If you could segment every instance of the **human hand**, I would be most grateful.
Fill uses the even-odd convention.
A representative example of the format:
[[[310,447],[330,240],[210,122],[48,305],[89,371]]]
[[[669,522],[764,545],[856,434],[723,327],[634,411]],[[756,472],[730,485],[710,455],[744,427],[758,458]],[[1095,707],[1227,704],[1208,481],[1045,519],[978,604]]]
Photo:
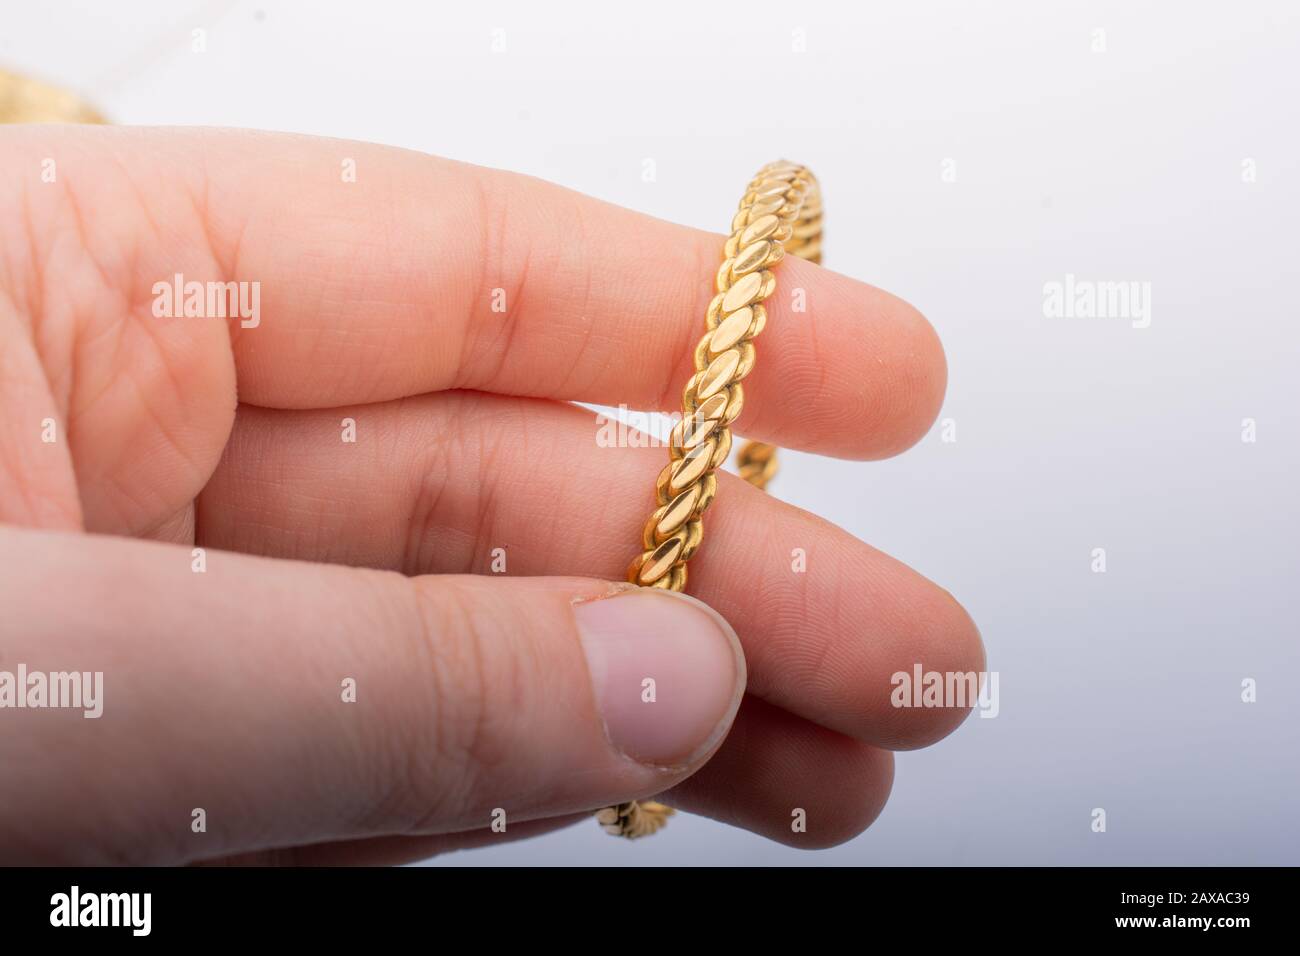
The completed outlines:
[[[798,846],[828,846],[861,832],[881,810],[892,784],[892,750],[926,745],[953,730],[966,711],[890,707],[891,673],[983,670],[977,629],[948,593],[830,524],[722,474],[703,549],[690,563],[693,598],[615,586],[637,546],[663,448],[599,448],[594,416],[571,401],[670,409],[688,375],[722,241],[525,178],[359,143],[259,133],[66,127],[0,128],[0,672],[102,672],[102,711],[0,709],[0,852],[8,863],[395,862],[543,831],[607,804],[662,793],[668,803]],[[910,306],[874,288],[792,258],[779,267],[780,288],[805,289],[808,315],[773,297],[738,432],[785,446],[861,460],[898,454],[925,433],[942,402],[946,365],[934,331]],[[259,282],[258,320],[155,316],[155,284],[185,281]],[[810,556],[807,573],[791,573],[794,547]],[[657,702],[641,701],[645,676],[656,679]],[[793,809],[806,811],[807,833],[791,832]],[[489,575],[504,552],[508,575]]]

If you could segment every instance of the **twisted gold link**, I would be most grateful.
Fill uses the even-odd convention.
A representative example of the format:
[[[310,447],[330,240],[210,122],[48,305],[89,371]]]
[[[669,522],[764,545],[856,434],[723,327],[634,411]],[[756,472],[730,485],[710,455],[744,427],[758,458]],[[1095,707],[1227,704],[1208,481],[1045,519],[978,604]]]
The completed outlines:
[[[716,293],[706,310],[706,331],[694,350],[695,373],[685,386],[682,401],[683,418],[672,430],[669,443],[670,460],[657,478],[656,495],[658,506],[643,529],[643,551],[630,563],[627,578],[638,585],[682,591],[687,581],[686,564],[702,543],[702,517],[716,494],[716,472],[731,451],[731,425],[744,407],[743,381],[753,367],[756,355],[753,339],[760,334],[768,318],[763,302],[775,292],[776,278],[771,270],[788,252],[819,262],[822,222],[820,191],[811,171],[794,163],[778,162],[764,167],[751,181],[735,215],[715,281]],[[775,449],[750,442],[741,456],[746,479],[762,487],[775,471]]]
[[[764,489],[777,470],[776,446],[760,442],[750,441],[743,446],[737,454],[736,464],[739,476],[760,489]]]
[[[702,517],[716,494],[716,470],[729,457],[732,441],[730,427],[744,407],[742,381],[753,368],[756,356],[753,341],[762,331],[768,317],[763,302],[775,292],[776,280],[772,270],[786,254],[821,263],[822,205],[818,183],[808,168],[781,160],[763,167],[750,182],[735,214],[715,281],[716,292],[705,314],[706,331],[694,350],[695,373],[682,391],[682,420],[671,430],[668,463],[656,479],[657,508],[643,528],[642,551],[629,565],[626,579],[638,585],[681,591],[686,588],[688,560],[698,551],[703,537]],[[662,827],[673,810],[659,803],[633,801],[599,811],[596,817],[607,832],[630,838],[649,835]],[[750,441],[737,454],[739,476],[762,490],[777,471],[776,446]]]

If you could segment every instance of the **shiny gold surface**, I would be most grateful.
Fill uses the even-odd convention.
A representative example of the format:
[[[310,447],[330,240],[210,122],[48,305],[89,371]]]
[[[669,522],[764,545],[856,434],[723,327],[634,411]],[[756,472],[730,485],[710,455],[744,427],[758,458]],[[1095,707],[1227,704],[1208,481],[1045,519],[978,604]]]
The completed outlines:
[[[763,168],[751,181],[732,223],[732,233],[724,245],[724,258],[716,277],[716,293],[706,312],[706,331],[694,353],[696,372],[683,391],[683,422],[670,434],[670,460],[656,487],[658,507],[645,526],[642,552],[629,565],[628,580],[643,585],[683,591],[687,580],[687,564],[702,537],[701,517],[712,499],[712,486],[685,505],[684,493],[712,478],[730,448],[730,428],[744,401],[740,382],[750,372],[757,356],[752,342],[767,321],[763,302],[777,289],[773,269],[786,253],[820,261],[821,205],[818,183],[806,167],[779,161]],[[751,441],[737,455],[740,475],[762,489],[776,472],[775,448]]]
[[[695,373],[683,390],[683,418],[669,436],[670,459],[656,481],[657,508],[643,528],[642,552],[629,564],[627,580],[643,586],[683,591],[687,580],[687,564],[703,540],[702,516],[716,494],[716,472],[732,449],[730,428],[745,402],[741,380],[750,373],[757,355],[752,340],[762,331],[767,317],[763,302],[776,291],[776,278],[772,270],[787,253],[818,263],[821,258],[822,208],[818,183],[807,167],[781,161],[763,167],[749,184],[733,220],[715,281],[716,293],[705,314],[706,332],[694,350]],[[633,801],[598,811],[596,820],[611,834],[633,839],[662,829],[672,809],[659,803]],[[762,490],[777,471],[776,447],[759,442],[746,442],[737,455],[739,476]]]

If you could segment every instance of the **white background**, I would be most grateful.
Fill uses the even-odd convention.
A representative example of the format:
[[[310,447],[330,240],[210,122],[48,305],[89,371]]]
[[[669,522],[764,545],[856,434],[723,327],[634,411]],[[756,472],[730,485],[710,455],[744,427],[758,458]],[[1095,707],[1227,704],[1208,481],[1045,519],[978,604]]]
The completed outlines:
[[[900,755],[894,795],[877,825],[855,842],[807,854],[699,818],[679,817],[656,839],[627,845],[584,825],[539,840],[444,857],[436,863],[1300,863],[1298,666],[1297,453],[1297,214],[1300,210],[1300,12],[1295,5],[1240,3],[595,3],[22,3],[4,0],[0,64],[83,90],[117,123],[247,126],[379,141],[537,175],[661,217],[719,231],[727,225],[740,183],[769,158],[794,157],[818,171],[829,203],[826,264],[910,299],[936,324],[948,351],[951,384],[941,417],[955,422],[957,441],[943,443],[939,427],[899,460],[867,465],[791,455],[773,492],[822,514],[951,588],[979,623],[1000,682],[1000,715],[973,719],[936,748]],[[1151,326],[1140,330],[1129,319],[1047,319],[1042,287],[1071,273],[1084,280],[1150,282]],[[1107,809],[1107,833],[1090,832],[1092,808]],[[1258,681],[1258,703],[1240,702],[1244,678]],[[192,29],[207,29],[207,52],[190,51]],[[1096,547],[1107,549],[1107,573],[1090,571]],[[1244,418],[1257,420],[1258,441],[1242,442]],[[493,29],[504,30],[506,51],[492,53]]]

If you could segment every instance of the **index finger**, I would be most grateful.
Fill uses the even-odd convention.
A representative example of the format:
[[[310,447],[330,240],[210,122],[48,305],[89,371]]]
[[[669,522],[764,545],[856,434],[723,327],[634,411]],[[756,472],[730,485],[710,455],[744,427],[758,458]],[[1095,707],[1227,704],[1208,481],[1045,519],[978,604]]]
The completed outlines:
[[[171,279],[184,265],[212,274],[185,274],[185,279],[259,283],[258,323],[229,322],[241,401],[272,407],[329,407],[459,388],[668,411],[677,410],[721,257],[721,237],[631,212],[535,179],[462,164],[394,148],[297,136],[198,130],[36,127],[6,132],[8,152],[56,157],[64,190],[30,189],[25,215],[38,231],[73,214],[84,229],[110,229],[131,253],[128,301],[152,322],[181,321],[148,317],[151,283]],[[789,256],[780,266],[755,369],[745,383],[748,400],[736,430],[752,438],[845,457],[882,457],[900,451],[922,436],[937,414],[947,378],[942,350],[933,329],[914,308],[881,290]],[[717,218],[724,223],[734,197],[718,197]],[[742,193],[747,170],[738,171],[735,199]]]

